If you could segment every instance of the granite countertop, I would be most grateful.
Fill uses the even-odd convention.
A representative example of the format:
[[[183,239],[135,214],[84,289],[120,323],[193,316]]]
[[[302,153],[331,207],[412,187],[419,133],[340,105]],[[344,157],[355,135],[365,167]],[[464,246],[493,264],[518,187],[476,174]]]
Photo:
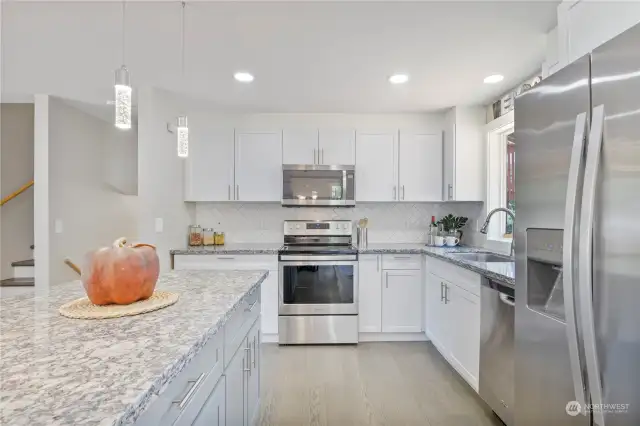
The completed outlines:
[[[267,271],[173,271],[160,277],[156,288],[180,293],[180,300],[172,306],[143,315],[104,320],[79,320],[59,316],[58,309],[63,303],[85,296],[80,281],[53,286],[46,297],[27,294],[0,299],[0,425],[121,425],[133,423],[157,395],[188,363],[210,338],[219,330],[235,307],[267,277]]]
[[[220,246],[210,246],[188,247],[184,249],[174,249],[170,250],[170,254],[174,255],[175,254],[181,255],[188,254],[204,255],[213,254],[277,254],[283,244],[280,242],[278,243],[231,243]]]
[[[480,248],[464,246],[450,247],[430,247],[420,243],[395,244],[391,243],[387,244],[384,243],[380,244],[370,244],[365,248],[360,248],[358,253],[369,254],[383,254],[387,253],[408,254],[423,254],[446,261],[509,285],[515,286],[515,262],[478,262],[460,259],[455,256],[455,253],[472,252],[487,252],[494,253],[492,251]]]

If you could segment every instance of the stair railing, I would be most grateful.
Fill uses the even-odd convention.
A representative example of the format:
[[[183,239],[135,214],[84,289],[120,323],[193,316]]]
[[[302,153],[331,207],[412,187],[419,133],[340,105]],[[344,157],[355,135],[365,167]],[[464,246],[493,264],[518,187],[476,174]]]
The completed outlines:
[[[34,185],[34,180],[31,180],[16,191],[6,197],[0,201],[0,206],[2,206],[8,202],[21,194]]]

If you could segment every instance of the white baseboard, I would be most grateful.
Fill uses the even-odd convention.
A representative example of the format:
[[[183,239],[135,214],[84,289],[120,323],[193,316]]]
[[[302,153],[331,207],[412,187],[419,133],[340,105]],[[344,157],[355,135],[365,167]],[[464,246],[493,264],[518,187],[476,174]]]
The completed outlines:
[[[279,343],[278,334],[264,334],[263,332],[262,337],[262,343]]]
[[[359,342],[390,342],[413,341],[427,341],[428,339],[424,333],[420,332],[421,333],[359,333]]]

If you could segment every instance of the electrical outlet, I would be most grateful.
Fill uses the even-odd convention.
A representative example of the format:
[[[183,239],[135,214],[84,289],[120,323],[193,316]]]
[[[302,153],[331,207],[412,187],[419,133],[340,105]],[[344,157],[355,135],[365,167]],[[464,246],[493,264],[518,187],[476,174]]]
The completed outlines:
[[[162,233],[163,231],[163,219],[161,218],[155,218],[155,232],[158,233]]]

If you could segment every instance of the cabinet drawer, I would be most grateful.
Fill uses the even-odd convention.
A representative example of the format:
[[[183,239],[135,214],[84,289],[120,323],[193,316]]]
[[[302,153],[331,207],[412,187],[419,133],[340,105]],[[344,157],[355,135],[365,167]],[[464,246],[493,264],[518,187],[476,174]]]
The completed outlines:
[[[481,276],[476,273],[450,263],[433,258],[429,258],[427,264],[430,272],[435,275],[446,280],[471,293],[477,296],[480,296]]]
[[[259,285],[251,294],[246,296],[245,298],[230,316],[225,325],[224,362],[225,368],[229,363],[233,356],[252,326],[259,317],[261,308],[260,297],[261,290]]]
[[[384,270],[421,270],[421,255],[393,254],[384,254],[382,257],[382,264]]]
[[[136,422],[136,425],[141,426],[173,425],[177,418],[188,417],[193,408],[198,405],[198,400],[203,394],[208,395],[222,376],[223,366],[224,333],[221,329],[205,343],[201,349],[181,372],[166,387]]]
[[[178,270],[191,269],[230,270],[265,270],[278,271],[277,255],[257,255],[235,254],[223,255],[211,254],[209,255],[174,255],[174,269]]]

